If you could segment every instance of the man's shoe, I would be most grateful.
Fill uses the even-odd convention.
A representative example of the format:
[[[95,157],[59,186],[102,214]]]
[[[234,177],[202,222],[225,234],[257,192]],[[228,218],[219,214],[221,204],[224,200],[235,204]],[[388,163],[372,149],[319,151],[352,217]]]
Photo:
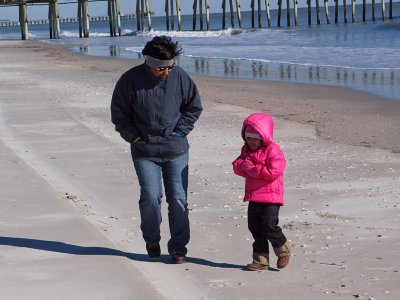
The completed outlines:
[[[186,256],[182,254],[176,253],[172,254],[171,257],[172,263],[177,264],[181,264],[186,262]]]
[[[146,249],[149,256],[149,257],[153,258],[158,257],[161,255],[161,249],[159,243],[155,243],[157,244],[146,244]]]

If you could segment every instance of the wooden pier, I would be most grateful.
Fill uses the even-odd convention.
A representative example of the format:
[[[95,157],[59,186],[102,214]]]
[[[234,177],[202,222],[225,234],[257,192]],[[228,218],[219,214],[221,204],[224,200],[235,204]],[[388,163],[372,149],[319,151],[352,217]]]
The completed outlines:
[[[50,39],[60,39],[60,23],[75,22],[79,22],[79,37],[89,37],[89,25],[90,21],[105,19],[110,21],[110,36],[121,35],[121,29],[120,25],[121,15],[118,0],[99,0],[108,2],[108,9],[106,17],[89,17],[89,0],[78,0],[74,2],[77,6],[77,18],[67,18],[60,20],[57,0],[0,0],[0,6],[18,6],[19,12],[19,22],[13,22],[5,20],[0,22],[0,26],[14,26],[18,23],[21,27],[21,38],[24,40],[28,39],[28,24],[49,24],[49,31]],[[27,5],[42,5],[47,3],[48,7],[48,19],[44,20],[28,20]],[[133,18],[133,14],[128,16]]]
[[[121,14],[119,0],[96,0],[108,2],[107,15],[102,17],[89,17],[89,0],[75,0],[78,2],[67,2],[77,4],[77,18],[59,19],[58,0],[0,0],[0,7],[5,6],[18,6],[19,12],[19,21],[0,20],[0,26],[21,26],[21,36],[23,40],[28,39],[28,25],[37,24],[49,24],[49,31],[50,39],[60,39],[60,23],[79,22],[79,37],[89,37],[89,21],[104,20],[109,20],[110,36],[121,36]],[[199,18],[199,30],[210,30],[210,5],[220,5],[222,12],[221,29],[227,29],[227,19],[230,27],[234,29],[236,16],[238,28],[242,28],[240,0],[183,0],[187,1],[193,1],[192,11],[193,23],[193,31],[197,30],[197,18]],[[167,31],[182,30],[181,21],[181,0],[130,0],[137,3],[135,14],[130,14],[124,18],[136,18],[137,31],[152,31],[151,12],[151,1],[165,1],[165,18]],[[346,9],[351,6],[351,22],[355,22],[355,0],[319,0],[304,0],[308,11],[308,24],[311,25],[313,10],[318,24],[321,24],[321,15],[325,14],[326,24],[332,23],[329,13],[329,7],[334,7],[334,23],[339,23],[339,1],[343,1],[341,7],[344,24],[349,22],[350,13]],[[270,12],[270,0],[251,0],[252,27],[263,28],[263,11],[265,15],[266,23],[265,29],[273,26]],[[282,26],[282,9],[286,10],[286,26],[298,26],[298,0],[286,0],[285,2],[278,0],[277,28]],[[376,1],[380,1],[380,20],[385,21],[386,17],[393,19],[393,0],[372,0],[371,22],[376,20]],[[42,20],[28,20],[27,5],[45,5],[48,4],[48,19]],[[366,0],[362,0],[362,20],[366,22]],[[389,10],[388,17],[386,11],[386,2],[388,2]],[[321,10],[320,1],[324,5]],[[291,24],[291,19],[294,19],[294,24]],[[175,28],[175,19],[178,23]]]

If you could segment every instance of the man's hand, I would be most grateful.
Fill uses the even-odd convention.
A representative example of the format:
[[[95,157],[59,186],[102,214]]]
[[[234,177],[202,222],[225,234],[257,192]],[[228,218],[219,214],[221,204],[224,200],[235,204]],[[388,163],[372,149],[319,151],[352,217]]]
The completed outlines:
[[[181,137],[183,136],[179,133],[177,132],[173,132],[169,135],[172,137]]]

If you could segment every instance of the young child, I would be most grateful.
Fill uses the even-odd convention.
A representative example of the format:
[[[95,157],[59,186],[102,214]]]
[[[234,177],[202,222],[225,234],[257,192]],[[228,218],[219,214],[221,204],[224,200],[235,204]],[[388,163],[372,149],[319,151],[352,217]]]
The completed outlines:
[[[245,267],[246,270],[255,271],[268,269],[269,265],[269,246],[268,242],[270,242],[277,257],[278,257],[277,266],[280,270],[288,265],[291,253],[291,250],[286,238],[278,224],[279,218],[279,209],[284,203],[284,186],[283,177],[286,164],[285,157],[280,147],[273,140],[273,136],[274,124],[273,119],[270,115],[262,113],[253,113],[244,120],[241,134],[245,142],[240,155],[233,163],[233,167],[234,173],[245,178],[245,190],[244,201],[248,201],[248,227],[254,239],[253,248],[253,262]]]

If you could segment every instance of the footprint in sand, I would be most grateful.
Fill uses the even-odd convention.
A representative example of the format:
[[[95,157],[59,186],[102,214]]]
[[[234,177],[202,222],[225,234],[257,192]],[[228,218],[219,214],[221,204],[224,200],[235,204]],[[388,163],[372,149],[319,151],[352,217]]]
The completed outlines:
[[[209,284],[208,285],[213,288],[222,288],[230,286],[228,284],[228,283],[222,280],[209,280]]]

